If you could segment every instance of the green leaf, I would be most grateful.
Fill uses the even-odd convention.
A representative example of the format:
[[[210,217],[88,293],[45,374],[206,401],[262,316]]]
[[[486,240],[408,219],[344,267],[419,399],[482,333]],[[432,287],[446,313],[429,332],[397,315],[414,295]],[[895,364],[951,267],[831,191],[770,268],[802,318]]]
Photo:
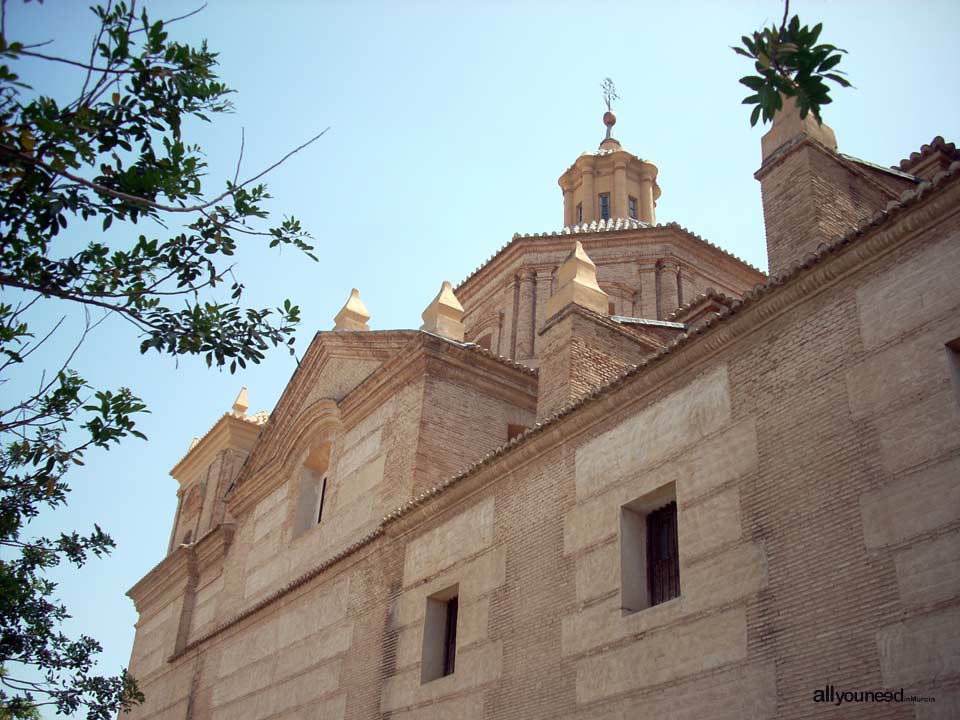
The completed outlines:
[[[755,76],[747,76],[740,78],[739,82],[744,85],[753,90],[758,91],[765,87],[766,83],[763,78]]]

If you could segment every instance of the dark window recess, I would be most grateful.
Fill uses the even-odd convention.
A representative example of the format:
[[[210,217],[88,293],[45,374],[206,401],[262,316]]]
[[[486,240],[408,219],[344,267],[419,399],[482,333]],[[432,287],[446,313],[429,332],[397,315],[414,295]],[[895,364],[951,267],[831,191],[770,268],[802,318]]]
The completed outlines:
[[[582,203],[578,203],[576,207],[576,219],[577,223],[583,222],[583,208]]]
[[[319,504],[317,516],[317,522],[318,524],[322,521],[324,507],[325,495],[327,480],[326,476],[324,476],[321,481],[319,496]]]
[[[677,506],[675,500],[647,515],[647,560],[650,607],[680,596],[677,520]]]
[[[456,651],[457,620],[458,612],[458,597],[455,596],[447,601],[446,606],[446,621],[444,641],[443,670],[442,675],[446,676],[454,673],[455,669]]]
[[[609,194],[602,194],[599,196],[600,206],[600,213],[601,219],[606,220],[610,218],[610,198]]]
[[[637,199],[633,197],[628,197],[628,213],[630,218],[634,219],[638,219],[637,208]]]

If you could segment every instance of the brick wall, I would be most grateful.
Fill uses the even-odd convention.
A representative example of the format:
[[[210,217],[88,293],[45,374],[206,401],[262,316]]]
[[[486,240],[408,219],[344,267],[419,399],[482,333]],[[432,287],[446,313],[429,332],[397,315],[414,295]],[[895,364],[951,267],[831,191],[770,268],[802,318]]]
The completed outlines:
[[[627,331],[614,326],[609,321],[577,306],[572,305],[556,315],[542,332],[537,413],[538,419],[546,418],[570,402],[608,383],[652,352],[649,346],[638,343],[635,337]]]
[[[932,719],[956,717],[960,704],[960,494],[960,405],[945,344],[960,336],[960,184],[939,197],[941,215],[927,215],[923,204],[877,231],[911,239],[878,252],[857,244],[763,296],[576,411],[539,431],[451,485],[377,525],[375,534],[328,565],[322,564],[344,547],[314,548],[303,560],[316,569],[259,607],[241,600],[249,615],[228,622],[221,631],[167,663],[177,620],[176,587],[143,608],[132,664],[151,700],[131,718],[456,718],[624,720],[635,717]],[[619,508],[668,486],[675,488],[680,543],[680,598],[635,613],[621,610]],[[456,673],[428,683],[420,683],[423,618],[427,597],[455,584],[462,594]],[[470,450],[436,422],[471,423],[492,409],[475,398],[459,404],[454,376],[436,378],[410,391],[436,400],[435,420],[413,426],[438,435],[435,453]],[[854,690],[888,688],[937,697],[930,705],[879,703],[843,707],[812,702],[813,692],[827,684]],[[417,403],[400,399],[340,431],[354,435],[336,448],[359,447]],[[602,323],[586,323],[566,337],[588,337],[616,357]],[[418,465],[401,453],[395,468],[389,453],[384,474],[411,479]],[[225,565],[241,568],[253,539],[230,545]],[[418,435],[383,431],[380,440],[398,452]],[[250,507],[251,528],[283,497]],[[473,430],[477,443],[493,442],[497,430]],[[862,263],[841,273],[840,264],[857,255]],[[429,459],[439,474],[447,458]],[[222,593],[237,596],[228,576]]]

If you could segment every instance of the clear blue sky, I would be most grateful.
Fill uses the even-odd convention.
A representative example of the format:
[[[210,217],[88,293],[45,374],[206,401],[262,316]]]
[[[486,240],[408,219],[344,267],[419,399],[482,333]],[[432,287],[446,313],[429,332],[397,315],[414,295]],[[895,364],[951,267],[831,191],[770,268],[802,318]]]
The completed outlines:
[[[243,127],[246,131],[245,173],[254,173],[327,125],[331,132],[269,177],[275,213],[297,215],[316,237],[319,264],[289,250],[280,254],[252,245],[238,253],[237,274],[248,286],[248,303],[272,307],[288,296],[301,306],[304,319],[296,350],[302,356],[315,330],[328,329],[352,287],[359,287],[376,329],[419,327],[421,312],[446,278],[456,284],[518,232],[544,232],[562,225],[562,198],[556,180],[581,151],[595,148],[603,136],[600,79],[611,75],[619,89],[617,136],[626,148],[658,165],[662,194],[657,211],[660,222],[676,221],[760,268],[766,267],[759,185],[752,177],[760,162],[760,128],[750,128],[739,79],[751,67],[729,49],[741,35],[781,16],[780,2],[484,2],[247,2],[212,0],[204,12],[170,29],[191,42],[205,37],[220,54],[222,76],[237,92],[235,113],[192,129],[208,156],[212,191],[233,175]],[[73,365],[96,386],[131,386],[153,411],[140,422],[150,442],[132,441],[109,453],[91,453],[86,466],[73,473],[70,507],[34,523],[37,532],[102,525],[119,544],[111,558],[90,562],[82,572],[58,572],[62,596],[74,614],[69,630],[89,633],[104,643],[103,670],[114,673],[128,661],[136,615],[124,592],[164,556],[175,507],[176,483],[167,475],[196,435],[202,435],[231,404],[241,385],[248,385],[253,411],[272,408],[295,367],[293,359],[277,352],[262,365],[237,375],[207,371],[198,360],[139,355],[137,339],[126,324],[108,320],[88,340]],[[960,56],[956,49],[960,4],[955,1],[795,2],[791,6],[804,20],[824,22],[823,39],[850,50],[842,65],[857,88],[838,92],[823,118],[835,130],[841,151],[884,165],[895,164],[938,134],[960,141]],[[78,57],[87,47],[93,26],[84,3],[49,0],[45,5],[10,3],[8,37],[28,41],[57,40],[49,51]],[[35,67],[27,80],[64,98],[83,80],[62,67]],[[153,15],[176,16],[197,6],[191,2],[153,2]],[[38,330],[70,309],[49,306],[36,321]],[[45,358],[50,365],[78,329],[72,326]],[[94,231],[81,228],[60,242],[77,246]],[[0,398],[5,403],[18,388],[6,386]]]

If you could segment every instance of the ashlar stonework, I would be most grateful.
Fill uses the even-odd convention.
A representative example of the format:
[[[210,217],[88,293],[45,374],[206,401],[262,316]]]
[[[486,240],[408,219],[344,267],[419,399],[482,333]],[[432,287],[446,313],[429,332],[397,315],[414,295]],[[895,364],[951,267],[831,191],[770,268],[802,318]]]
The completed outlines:
[[[128,592],[140,614],[130,667],[148,697],[135,720],[418,719],[847,718],[960,718],[960,152],[940,137],[889,170],[842,154],[832,132],[787,110],[764,139],[761,181],[770,277],[675,224],[656,225],[657,168],[609,138],[563,173],[564,227],[560,232],[517,236],[457,287],[445,282],[417,330],[370,331],[369,314],[355,289],[330,330],[318,333],[273,412],[250,415],[246,391],[174,468],[179,500],[167,556]],[[843,690],[888,690],[935,698],[923,704],[886,702],[838,706],[813,700],[827,684]]]

